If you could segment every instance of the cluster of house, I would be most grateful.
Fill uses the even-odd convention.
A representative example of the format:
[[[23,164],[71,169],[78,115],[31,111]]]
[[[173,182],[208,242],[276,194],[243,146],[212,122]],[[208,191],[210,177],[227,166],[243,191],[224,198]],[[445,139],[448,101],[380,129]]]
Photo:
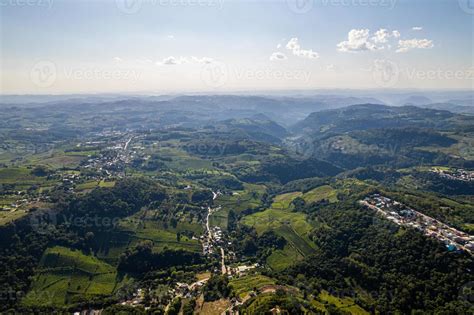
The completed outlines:
[[[96,169],[100,171],[105,171],[110,176],[112,172],[120,172],[123,168],[123,164],[129,163],[135,152],[129,152],[128,147],[133,138],[132,136],[128,137],[126,133],[117,132],[116,137],[121,136],[116,140],[110,140],[90,141],[77,145],[77,147],[94,145],[104,147],[104,152],[99,154],[96,156],[89,156],[83,167],[87,169]],[[106,133],[101,133],[97,136],[104,137]]]
[[[137,292],[132,293],[132,295],[128,300],[121,302],[121,305],[133,306],[137,306],[142,304],[144,300],[145,295],[145,291],[142,289],[140,288],[135,291]]]
[[[29,203],[31,201],[27,198],[22,198],[24,199],[17,199],[13,202],[8,205],[0,205],[0,211],[13,211]]]
[[[46,194],[42,193],[38,195],[34,196],[30,196],[26,191],[19,191],[14,194],[14,197],[19,197],[9,204],[6,204],[0,205],[0,211],[14,211],[20,208],[25,208],[25,209],[30,205],[34,203],[45,202],[50,202],[51,200],[50,196]],[[13,195],[9,195],[10,197]]]
[[[474,171],[469,171],[462,169],[449,170],[445,170],[437,168],[433,168],[431,171],[439,175],[439,176],[453,180],[468,181],[474,181]]]
[[[205,255],[209,255],[213,253],[213,250],[216,245],[222,245],[223,243],[223,234],[222,229],[218,226],[214,226],[209,228],[209,232],[207,232],[211,235],[202,235],[200,238],[202,242],[203,246],[203,254]]]
[[[239,277],[247,275],[251,271],[260,266],[259,265],[258,263],[254,263],[256,264],[248,265],[243,265],[235,266],[230,266],[227,268],[228,272],[230,278],[237,277]]]
[[[453,251],[457,250],[466,251],[470,253],[474,253],[474,237],[468,234],[451,227],[433,218],[423,214],[401,203],[379,194],[375,194],[365,198],[360,203],[375,211],[387,219],[399,225],[414,228],[420,230],[426,235],[437,239],[445,244],[448,250]]]

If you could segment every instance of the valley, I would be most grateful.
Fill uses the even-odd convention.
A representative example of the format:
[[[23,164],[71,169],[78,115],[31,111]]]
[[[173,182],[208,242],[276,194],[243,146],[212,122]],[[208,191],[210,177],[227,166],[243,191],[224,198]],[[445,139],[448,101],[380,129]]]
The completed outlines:
[[[179,112],[184,100],[178,97],[172,111],[163,110],[159,102],[139,104],[131,111],[125,103],[95,105],[64,112],[59,121],[45,121],[41,117],[56,109],[53,104],[34,108],[44,115],[24,116],[23,127],[13,123],[20,108],[8,107],[1,113],[4,123],[0,133],[5,140],[0,157],[1,220],[3,281],[6,292],[23,292],[9,297],[7,306],[25,310],[77,312],[99,309],[105,314],[123,311],[144,314],[151,309],[159,313],[258,314],[264,309],[284,309],[295,313],[341,313],[364,314],[423,309],[465,310],[468,306],[457,298],[459,288],[472,280],[472,240],[474,221],[473,185],[469,178],[474,166],[474,159],[468,154],[450,154],[451,148],[462,148],[467,138],[472,139],[473,117],[429,109],[366,104],[317,111],[290,127],[281,125],[262,114],[243,119],[239,116],[216,120],[219,115],[230,115],[228,106],[221,111],[190,110]],[[108,112],[100,127],[86,124],[99,111]],[[10,151],[7,141],[36,149],[20,152]],[[397,202],[379,206],[382,197]],[[42,129],[31,132],[29,125],[41,125]],[[43,143],[38,143],[37,133],[42,134]],[[408,300],[415,293],[420,298]],[[407,283],[416,284],[407,290]]]

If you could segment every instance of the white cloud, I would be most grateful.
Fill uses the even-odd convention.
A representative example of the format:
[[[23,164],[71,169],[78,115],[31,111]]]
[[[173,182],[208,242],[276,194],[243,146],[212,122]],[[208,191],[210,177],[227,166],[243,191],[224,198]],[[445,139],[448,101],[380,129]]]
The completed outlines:
[[[270,61],[275,61],[286,60],[287,58],[287,56],[283,53],[279,52],[275,52],[269,57]]]
[[[370,33],[369,29],[352,29],[348,34],[348,40],[341,42],[337,46],[338,50],[342,52],[373,51],[379,48],[369,39]]]
[[[317,59],[319,58],[319,54],[311,49],[302,49],[301,46],[298,41],[298,38],[291,38],[287,44],[285,48],[291,51],[292,51],[293,55],[300,57],[311,59]]]
[[[167,38],[170,39],[175,39],[174,35],[167,35]]]
[[[214,60],[211,58],[206,57],[200,58],[192,56],[191,59],[194,62],[202,64],[209,64],[213,62]]]
[[[396,30],[391,31],[382,28],[375,32],[371,37],[370,29],[352,29],[348,34],[348,40],[341,42],[337,45],[337,49],[342,52],[373,51],[383,49],[391,50],[393,42],[390,40],[401,37],[400,31]],[[424,39],[417,39],[401,40],[398,40],[398,48],[395,52],[406,52],[412,49],[428,49],[434,47],[432,40]],[[416,28],[422,29],[420,26]]]
[[[160,63],[163,65],[176,65],[178,64],[178,60],[174,57],[172,56],[170,56],[166,58]]]
[[[294,50],[299,50],[301,47],[298,42],[298,39],[296,38],[291,38],[289,42],[287,43],[286,48],[289,50],[296,51]]]
[[[415,31],[419,31],[423,30],[423,27],[419,26],[412,27],[412,30]]]
[[[123,59],[119,57],[115,57],[114,56],[113,61],[118,63],[123,61]]]
[[[183,57],[181,57],[177,58],[173,56],[170,56],[165,58],[160,62],[155,63],[158,65],[177,65],[181,64],[188,63],[188,62],[187,58]]]
[[[432,40],[424,39],[411,39],[407,40],[399,40],[398,44],[398,48],[396,51],[397,53],[406,52],[413,49],[429,49],[434,47]]]
[[[387,43],[389,38],[391,37],[391,33],[387,30],[385,29],[381,29],[376,32],[375,32],[373,37],[371,38],[374,43]]]
[[[211,58],[206,57],[200,58],[193,56],[189,57],[179,57],[177,58],[173,56],[168,56],[170,57],[165,58],[161,61],[157,62],[156,65],[178,65],[191,63],[202,64],[209,64],[215,61]]]

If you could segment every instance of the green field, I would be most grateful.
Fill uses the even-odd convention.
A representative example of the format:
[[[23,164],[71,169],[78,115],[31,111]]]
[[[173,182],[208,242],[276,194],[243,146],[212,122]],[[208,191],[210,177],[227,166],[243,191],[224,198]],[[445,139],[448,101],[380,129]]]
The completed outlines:
[[[75,188],[76,188],[77,191],[90,190],[96,188],[96,187],[111,188],[115,186],[115,181],[108,181],[103,180],[99,181],[91,181],[79,184],[77,184]]]
[[[290,245],[286,245],[282,250],[276,250],[267,258],[266,262],[273,270],[277,271],[281,271],[289,267],[295,263],[295,262],[300,260],[304,258],[294,247]]]
[[[283,209],[285,210],[290,209],[293,207],[291,203],[295,198],[300,197],[303,195],[301,192],[290,192],[292,193],[287,193],[279,195],[275,197],[271,207],[273,209]]]
[[[2,226],[10,223],[24,216],[28,213],[26,210],[18,209],[17,210],[11,211],[0,211],[0,226]]]
[[[235,191],[231,194],[220,195],[214,202],[214,204],[220,206],[221,209],[211,214],[210,219],[210,224],[213,226],[218,226],[223,229],[227,229],[228,217],[229,211],[231,210],[238,213],[248,209],[254,209],[262,205],[261,197],[265,193],[266,189],[265,187],[261,185],[250,184],[244,183],[244,190]]]
[[[302,197],[307,203],[317,202],[322,200],[324,199],[329,201],[330,202],[337,202],[337,191],[330,186],[329,185],[325,185],[313,189],[305,193]]]
[[[201,250],[201,246],[198,240],[194,240],[182,235],[178,241],[177,233],[185,230],[190,227],[185,224],[178,224],[176,228],[165,228],[161,222],[145,220],[141,221],[130,219],[132,220],[124,220],[120,227],[124,230],[132,233],[130,244],[132,246],[142,240],[150,240],[154,242],[154,251],[160,251],[165,248],[174,249],[182,249],[194,252],[198,252]]]
[[[318,308],[322,311],[326,311],[325,304],[331,304],[335,306],[339,310],[345,311],[355,315],[365,315],[370,313],[366,311],[354,302],[353,298],[345,297],[341,298],[331,295],[326,291],[322,291],[317,298],[317,299],[312,301],[312,304]]]
[[[274,270],[281,270],[289,266],[293,262],[303,256],[307,256],[314,252],[316,245],[310,240],[308,236],[313,227],[308,221],[305,214],[291,211],[292,206],[291,201],[297,197],[302,196],[301,192],[294,192],[276,196],[272,204],[271,208],[264,211],[255,213],[242,218],[242,223],[252,227],[260,234],[271,230],[285,238],[288,243],[287,247],[283,250],[276,251],[268,258],[267,262]]]
[[[235,293],[241,298],[245,297],[248,294],[256,288],[257,290],[265,286],[270,285],[274,285],[275,281],[268,277],[261,275],[249,275],[238,278],[235,278],[230,281],[230,285]]]
[[[0,184],[15,184],[28,185],[39,184],[47,180],[42,177],[38,177],[31,174],[31,169],[25,168],[0,168]]]
[[[29,306],[42,305],[40,306],[50,305],[59,306],[71,304],[79,298],[88,298],[99,295],[109,295],[113,293],[117,285],[117,275],[114,267],[100,260],[95,257],[86,255],[79,251],[73,250],[63,247],[58,246],[47,249],[43,255],[29,291],[22,303]]]
[[[172,160],[165,162],[166,166],[174,170],[179,171],[185,171],[191,169],[212,169],[212,163],[208,160],[201,159],[201,158],[189,155],[187,152],[176,147],[180,145],[172,142],[168,143],[164,143],[162,147],[157,148],[154,153],[159,155],[164,158],[169,158]]]

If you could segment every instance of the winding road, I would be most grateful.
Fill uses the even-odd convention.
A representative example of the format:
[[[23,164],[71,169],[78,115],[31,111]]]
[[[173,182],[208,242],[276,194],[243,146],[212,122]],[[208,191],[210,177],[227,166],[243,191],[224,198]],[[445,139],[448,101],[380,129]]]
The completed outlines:
[[[211,244],[213,240],[213,237],[209,222],[209,219],[212,212],[212,208],[208,206],[208,212],[206,218],[206,229],[208,237],[208,244]],[[224,249],[221,245],[220,247],[221,257],[221,270],[222,274],[227,274],[227,268],[225,264],[225,253]],[[219,194],[215,192],[211,192],[213,193],[213,201],[217,198]]]

